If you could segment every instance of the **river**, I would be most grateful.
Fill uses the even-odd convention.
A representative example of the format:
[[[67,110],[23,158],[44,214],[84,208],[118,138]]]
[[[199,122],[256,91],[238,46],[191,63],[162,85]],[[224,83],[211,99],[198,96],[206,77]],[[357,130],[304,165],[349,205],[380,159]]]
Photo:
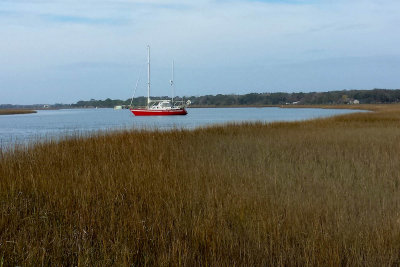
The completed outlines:
[[[166,116],[144,117],[136,117],[128,110],[98,109],[75,109],[53,110],[40,110],[34,114],[8,115],[0,116],[0,148],[8,147],[17,144],[27,144],[33,141],[46,140],[63,136],[72,136],[78,134],[85,134],[101,130],[111,131],[125,129],[154,129],[167,130],[177,128],[192,129],[203,126],[236,122],[257,122],[294,121],[305,120],[355,112],[355,110],[333,109],[297,108],[288,108],[266,107],[252,108],[188,108],[188,115],[184,116]]]

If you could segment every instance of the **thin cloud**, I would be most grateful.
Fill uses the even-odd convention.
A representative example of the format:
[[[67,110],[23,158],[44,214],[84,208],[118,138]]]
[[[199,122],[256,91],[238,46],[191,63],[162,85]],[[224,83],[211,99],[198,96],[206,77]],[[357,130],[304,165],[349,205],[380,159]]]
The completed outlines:
[[[125,19],[117,18],[94,18],[88,17],[76,16],[56,15],[46,14],[44,15],[40,15],[40,18],[45,21],[51,23],[56,23],[77,24],[99,25],[110,25],[117,26],[123,24],[127,24],[129,21]]]
[[[118,62],[73,62],[75,63],[61,65],[57,66],[57,65],[53,68],[62,71],[73,71],[80,70],[78,71],[87,70],[97,70],[101,69],[105,70],[110,69],[131,69],[135,66],[133,64],[129,64]]]

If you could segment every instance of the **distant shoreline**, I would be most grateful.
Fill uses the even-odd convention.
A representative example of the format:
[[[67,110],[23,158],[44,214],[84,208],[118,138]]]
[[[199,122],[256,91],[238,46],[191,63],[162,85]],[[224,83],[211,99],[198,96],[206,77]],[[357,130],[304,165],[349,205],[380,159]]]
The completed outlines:
[[[28,114],[37,113],[37,111],[33,110],[16,109],[0,109],[0,115],[11,115],[24,114]]]
[[[289,105],[232,105],[226,106],[202,105],[198,105],[188,106],[188,108],[263,108],[267,107],[282,108],[306,108],[329,109],[345,109],[364,110],[375,111],[377,107],[382,106],[392,105],[390,104],[366,104],[350,105],[346,104],[340,105],[325,105],[321,104],[309,105],[295,105],[291,104]]]
[[[200,108],[198,109],[205,108],[263,108],[267,107],[282,108],[308,108],[331,109],[346,109],[365,110],[374,111],[377,106],[386,105],[391,105],[389,104],[366,104],[350,105],[346,104],[342,105],[323,105],[319,104],[311,105],[295,105],[291,104],[289,105],[192,105],[187,108]],[[30,114],[37,113],[37,110],[29,109],[0,109],[0,115],[11,115],[26,114]],[[95,109],[95,107],[75,107],[73,108],[62,108],[65,109]],[[103,108],[110,108],[108,107],[100,107]],[[51,110],[57,110],[52,108]],[[48,109],[42,109],[45,110],[50,110]]]

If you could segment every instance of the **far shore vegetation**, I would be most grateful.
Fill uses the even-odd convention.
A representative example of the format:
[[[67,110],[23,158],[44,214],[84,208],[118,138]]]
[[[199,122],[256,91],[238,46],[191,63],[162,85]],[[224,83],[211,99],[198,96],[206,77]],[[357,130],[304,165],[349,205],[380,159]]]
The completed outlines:
[[[347,90],[326,92],[294,93],[286,93],[282,92],[270,93],[253,93],[241,95],[230,94],[228,95],[219,94],[215,95],[193,96],[185,96],[184,101],[191,100],[191,107],[234,107],[284,105],[329,105],[352,104],[377,104],[400,103],[400,89],[396,90],[380,89],[373,90]],[[122,100],[113,100],[109,98],[104,100],[98,100],[92,99],[88,101],[80,101],[70,106],[75,107],[113,107],[117,105],[130,105],[132,99]],[[133,106],[146,106],[147,97],[135,97],[132,102]],[[154,99],[171,99],[166,96],[164,97],[154,97]],[[180,96],[176,99],[182,99]]]
[[[124,131],[109,133],[96,133],[89,137],[79,137],[58,141],[51,140],[0,152],[0,263],[5,266],[198,266],[399,266],[400,260],[400,104],[386,105],[358,105],[357,108],[374,111],[299,122],[249,123],[206,127],[193,130],[147,131]]]
[[[347,90],[323,92],[313,92],[305,93],[301,92],[295,93],[276,92],[274,93],[252,93],[240,95],[236,94],[224,94],[197,96],[184,96],[183,99],[192,101],[190,107],[254,107],[277,106],[306,105],[332,105],[355,104],[387,104],[400,103],[400,89],[375,89],[371,90]],[[0,109],[5,108],[51,109],[72,108],[112,108],[119,105],[129,107],[132,100],[132,107],[145,106],[147,102],[147,97],[141,96],[131,99],[121,100],[108,98],[104,100],[98,100],[94,99],[86,100],[82,100],[72,104],[62,104],[20,105],[0,104]],[[153,96],[152,99],[171,99],[167,96]],[[182,100],[182,97],[179,96],[174,99]]]
[[[34,113],[38,112],[34,110],[20,109],[0,109],[0,115],[9,115],[22,114],[26,114]]]

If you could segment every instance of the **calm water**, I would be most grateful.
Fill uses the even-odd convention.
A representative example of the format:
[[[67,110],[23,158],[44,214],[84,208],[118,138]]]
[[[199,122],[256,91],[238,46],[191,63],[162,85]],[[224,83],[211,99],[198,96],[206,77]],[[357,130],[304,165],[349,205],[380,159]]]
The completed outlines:
[[[34,114],[12,115],[0,116],[0,147],[7,147],[16,143],[22,144],[26,144],[32,141],[71,135],[88,133],[99,130],[142,129],[141,128],[166,130],[176,128],[181,128],[192,129],[198,127],[214,124],[222,124],[230,122],[252,122],[259,121],[266,122],[303,120],[321,117],[325,117],[354,112],[354,110],[303,109],[259,108],[212,108],[190,109],[189,107],[187,116],[136,117],[128,110],[98,109],[47,110],[41,110]]]

